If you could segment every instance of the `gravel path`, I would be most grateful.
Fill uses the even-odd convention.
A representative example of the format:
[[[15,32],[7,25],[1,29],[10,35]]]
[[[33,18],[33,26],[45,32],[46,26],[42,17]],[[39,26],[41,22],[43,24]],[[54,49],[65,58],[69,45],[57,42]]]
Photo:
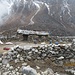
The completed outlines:
[[[13,47],[17,45],[26,47],[27,48],[37,46],[41,44],[37,44],[25,42],[13,42],[12,41],[13,45],[7,45],[5,44],[1,45],[0,43],[0,53],[6,52],[8,52],[2,49],[6,47],[9,48]]]

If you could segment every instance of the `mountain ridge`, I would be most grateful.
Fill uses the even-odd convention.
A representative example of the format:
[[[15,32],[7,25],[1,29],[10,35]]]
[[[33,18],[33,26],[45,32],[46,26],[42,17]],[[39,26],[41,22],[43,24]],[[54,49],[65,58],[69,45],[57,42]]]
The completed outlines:
[[[1,0],[0,2],[6,4],[4,3],[8,3],[5,5],[9,5],[7,6],[9,9],[6,16],[3,17],[3,23],[0,23],[1,27],[0,26],[0,31],[9,30],[13,29],[13,31],[15,27],[15,29],[20,28],[24,29],[39,30],[45,30],[50,32],[52,36],[53,35],[75,35],[74,30],[75,32],[75,24],[74,20],[75,20],[74,14],[75,14],[74,6],[73,6],[75,1],[73,0],[49,0],[45,1],[47,0],[6,0],[8,1],[4,0],[4,1]],[[4,15],[3,13],[2,16]],[[0,16],[1,18],[1,14]],[[3,11],[4,13],[4,10]]]

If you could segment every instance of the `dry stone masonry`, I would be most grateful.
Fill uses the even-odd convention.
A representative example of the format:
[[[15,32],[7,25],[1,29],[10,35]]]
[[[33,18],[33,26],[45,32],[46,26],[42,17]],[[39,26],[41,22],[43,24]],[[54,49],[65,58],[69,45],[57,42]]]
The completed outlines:
[[[49,68],[44,72],[43,71],[39,72],[34,69],[30,67],[30,65],[28,66],[27,62],[41,60],[41,61],[47,59],[49,59],[53,62],[58,66],[65,66],[63,65],[69,62],[70,63],[75,63],[75,49],[72,48],[71,45],[55,45],[51,44],[49,45],[43,45],[36,47],[29,48],[27,49],[23,47],[17,46],[13,48],[9,51],[6,53],[0,54],[0,75],[61,75],[63,74],[58,74],[53,72],[53,70]],[[36,65],[37,69],[40,69],[40,67]],[[20,65],[17,64],[19,63]],[[12,63],[14,64],[11,64]]]

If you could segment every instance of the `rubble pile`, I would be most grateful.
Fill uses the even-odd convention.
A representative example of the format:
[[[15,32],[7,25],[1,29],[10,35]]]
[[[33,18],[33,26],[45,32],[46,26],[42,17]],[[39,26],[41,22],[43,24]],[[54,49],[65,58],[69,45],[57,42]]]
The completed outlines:
[[[52,45],[42,45],[37,47],[33,47],[28,49],[24,49],[23,47],[19,47],[19,46],[15,48],[12,49],[6,53],[1,54],[0,57],[0,75],[23,75],[21,74],[26,75],[35,75],[37,74],[36,70],[35,70],[31,68],[26,67],[27,65],[27,63],[24,63],[28,61],[41,60],[45,60],[46,58],[50,59],[56,64],[60,66],[63,66],[65,62],[66,63],[71,62],[75,62],[75,55],[74,57],[75,53],[75,49],[72,49],[71,46],[67,45],[56,45],[50,44]],[[41,72],[41,74],[40,73],[36,75],[52,75],[55,75],[52,70],[48,69],[47,71],[51,70],[50,71],[50,72],[47,73],[53,73],[51,74],[45,74],[45,72]],[[12,65],[10,65],[10,62],[14,62],[12,63],[16,65],[17,63],[25,62],[21,64],[21,66],[18,66],[16,67]],[[35,72],[35,73],[31,73],[33,72]],[[29,70],[30,70],[30,71],[26,71]],[[30,74],[28,73],[31,72]],[[32,70],[32,72],[31,71]]]
[[[75,62],[75,55],[74,57],[75,53],[75,50],[70,47],[71,46],[65,45],[66,46],[56,45],[57,46],[53,45],[46,45],[42,46],[41,44],[41,46],[29,48],[30,49],[25,49],[20,47],[16,47],[15,49],[9,51],[4,58],[4,59],[8,59],[10,61],[14,60],[15,64],[16,63],[20,61],[25,61],[38,60],[45,60],[45,58],[52,58],[52,60],[58,63],[58,62],[61,63],[59,61],[63,60],[61,61],[64,63],[71,61],[69,62]]]
[[[8,63],[6,66],[4,64],[1,70],[0,71],[0,75],[60,75],[60,74],[56,73],[55,74],[51,68],[49,68],[45,71],[44,72],[40,71],[42,72],[38,72],[34,69],[29,66],[25,66],[14,68],[14,67],[9,65]],[[2,72],[1,73],[1,71],[2,71]],[[61,75],[62,75],[63,74],[61,74]]]

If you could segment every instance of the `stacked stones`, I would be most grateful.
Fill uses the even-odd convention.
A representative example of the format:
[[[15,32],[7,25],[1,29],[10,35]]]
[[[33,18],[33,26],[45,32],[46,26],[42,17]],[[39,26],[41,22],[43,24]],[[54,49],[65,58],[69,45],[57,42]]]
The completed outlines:
[[[71,46],[65,45],[66,46],[56,45],[41,45],[41,46],[29,48],[30,49],[25,49],[18,46],[19,47],[14,48],[9,51],[8,52],[8,53],[2,55],[1,53],[0,58],[0,72],[1,70],[0,74],[3,75],[8,75],[6,74],[10,75],[14,74],[12,75],[22,75],[22,73],[20,71],[20,66],[16,67],[14,67],[8,63],[12,61],[16,64],[19,62],[23,62],[37,60],[45,60],[47,58],[51,59],[53,61],[58,65],[61,65],[62,67],[63,63],[70,62],[75,62],[75,58],[74,53],[75,55],[75,49],[72,49]]]
[[[56,72],[55,74],[51,68],[45,69],[47,70],[43,72],[41,71],[37,73],[37,71],[29,66],[22,65],[22,67],[19,67],[15,68],[12,66],[9,65],[11,64],[6,64],[8,65],[4,65],[0,66],[0,75],[68,75],[66,74],[59,74]]]
[[[0,75],[22,75],[22,73],[20,71],[20,67],[15,68],[8,63],[8,64],[0,66]]]
[[[52,45],[46,45],[42,46],[43,45],[36,47],[29,48],[31,49],[26,49],[19,47],[17,47],[9,51],[6,55],[1,58],[0,57],[0,61],[1,63],[1,59],[4,64],[8,62],[13,60],[15,63],[22,61],[26,61],[37,60],[44,60],[46,58],[52,58],[52,60],[53,60],[57,63],[62,60],[63,62],[67,62],[70,61],[75,62],[75,58],[74,53],[75,55],[75,50],[71,48],[71,47],[67,45],[63,46],[57,45],[58,46]]]

